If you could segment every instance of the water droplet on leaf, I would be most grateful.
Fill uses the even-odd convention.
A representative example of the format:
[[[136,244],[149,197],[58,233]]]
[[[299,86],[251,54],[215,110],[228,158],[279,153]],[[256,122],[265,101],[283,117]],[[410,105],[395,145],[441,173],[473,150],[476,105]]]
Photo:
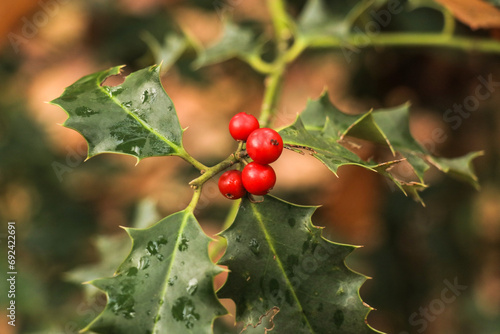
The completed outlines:
[[[155,241],[149,241],[146,248],[147,252],[151,255],[155,255],[159,253],[159,248],[160,250],[161,246],[167,244],[167,238],[166,240],[163,236],[159,236],[159,238]]]
[[[120,291],[116,294],[110,294],[108,303],[112,312],[116,315],[122,315],[126,319],[131,319],[135,317],[135,312],[134,308],[135,304],[134,298],[132,296],[135,291],[135,287],[132,282],[125,282],[120,286]]]
[[[194,295],[198,287],[198,280],[196,278],[192,278],[188,283],[186,290],[190,295]]]
[[[155,100],[156,96],[156,91],[154,88],[150,88],[143,91],[143,93],[141,95],[141,102],[143,103],[147,103],[152,102]]]
[[[181,240],[178,247],[179,251],[184,251],[188,249],[188,245],[189,239],[182,235]]]
[[[77,116],[84,117],[89,117],[95,114],[97,114],[97,112],[92,109],[91,108],[82,106],[75,109],[75,112]]]
[[[173,286],[176,280],[177,280],[177,276],[175,276],[170,278],[169,278],[167,283],[168,283],[169,286]]]
[[[256,255],[258,255],[260,251],[260,245],[256,238],[252,238],[249,243],[249,246],[252,252]]]
[[[139,264],[139,268],[142,270],[147,269],[150,265],[150,260],[148,256],[142,256],[140,259]]]
[[[164,245],[168,243],[167,239],[162,235],[158,236],[158,237],[157,241],[159,245]]]
[[[126,274],[128,276],[136,276],[138,272],[138,269],[136,267],[133,267],[129,268]]]
[[[135,312],[127,312],[129,313],[124,313],[123,316],[127,319],[131,319],[135,317]]]
[[[116,86],[114,87],[109,87],[109,91],[112,96],[116,96],[123,92],[124,90],[124,88],[120,86]]]
[[[131,149],[132,152],[139,156],[141,153],[141,148],[138,146],[133,146]]]
[[[191,329],[193,328],[196,321],[200,319],[200,315],[195,312],[195,307],[193,301],[186,297],[179,297],[174,303],[171,310],[173,318],[177,321],[181,321],[185,323],[186,328]]]

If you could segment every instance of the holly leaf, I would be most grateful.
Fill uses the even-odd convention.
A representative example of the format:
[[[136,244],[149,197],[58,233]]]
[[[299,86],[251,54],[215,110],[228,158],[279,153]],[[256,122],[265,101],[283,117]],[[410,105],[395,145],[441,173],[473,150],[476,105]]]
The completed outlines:
[[[357,115],[349,115],[342,112],[331,103],[326,91],[318,100],[309,101],[305,109],[299,116],[294,124],[279,131],[285,143],[292,147],[302,147],[313,151],[312,155],[322,161],[332,172],[337,173],[337,168],[343,165],[357,165],[378,172],[392,180],[400,190],[423,203],[418,193],[427,187],[424,181],[424,175],[430,166],[429,161],[445,173],[460,178],[477,187],[477,179],[470,163],[481,153],[475,152],[463,157],[452,159],[436,158],[423,148],[412,136],[409,125],[409,103],[392,108],[373,110]],[[377,164],[364,162],[353,153],[340,144],[349,142],[349,136],[373,142],[386,147],[392,152],[395,159]],[[410,181],[400,180],[390,173],[390,167],[402,159],[406,160],[419,181]]]
[[[397,153],[404,157],[413,169],[420,182],[414,183],[420,187],[425,186],[424,178],[424,174],[429,168],[431,163],[448,175],[469,183],[478,189],[478,181],[472,166],[472,161],[476,158],[482,155],[482,152],[472,152],[464,156],[451,159],[435,157],[418,143],[412,136],[409,125],[409,120],[410,104],[408,103],[396,107],[387,109],[381,109],[370,111],[362,115],[340,137],[351,136],[376,142],[381,143],[388,146],[395,156]]]
[[[206,49],[199,51],[198,56],[194,63],[197,68],[220,62],[233,58],[245,59],[249,57],[253,54],[260,54],[261,43],[257,39],[252,29],[238,25],[226,19],[223,32],[221,39]]]
[[[241,321],[248,331],[253,333],[260,328],[260,334],[271,329],[277,333],[328,333],[335,332],[347,334],[380,333],[366,325],[366,318],[370,308],[359,298],[359,288],[367,278],[350,270],[345,264],[345,258],[357,247],[330,242],[321,236],[321,229],[312,224],[311,217],[316,207],[297,206],[283,201],[267,195],[262,203],[251,203],[248,199],[244,199],[233,224],[220,234],[228,241],[227,249],[219,264],[227,265],[230,271],[226,283],[218,292],[219,297],[233,299],[236,305],[236,320]]]
[[[293,124],[279,131],[285,144],[290,147],[303,148],[307,150],[316,158],[322,162],[336,175],[339,167],[346,165],[356,165],[377,172],[385,171],[395,163],[400,162],[396,160],[383,163],[366,162],[361,159],[354,153],[342,145],[343,135],[359,117],[345,114],[332,105],[326,92],[317,100],[312,100],[308,101],[306,108],[297,118]],[[366,130],[376,134],[377,131],[367,127]]]
[[[304,148],[310,152],[310,154],[322,162],[337,176],[337,171],[339,167],[346,165],[356,165],[374,171],[384,170],[390,167],[394,162],[385,163],[381,164],[365,162],[352,152],[340,144],[335,135],[335,126],[328,118],[324,120],[325,124],[320,130],[306,127],[300,115],[293,124],[279,131],[279,133],[282,137],[285,144],[293,148]]]
[[[83,135],[88,143],[88,158],[105,152],[127,154],[135,157],[139,160],[154,156],[182,155],[186,153],[182,145],[182,130],[173,104],[161,85],[158,66],[153,66],[130,74],[121,85],[111,87],[102,85],[106,78],[120,73],[120,67],[116,67],[89,75],[82,78],[67,88],[61,96],[50,102],[65,110],[69,116],[63,125],[77,131]]]
[[[372,110],[360,116],[353,116],[358,119],[343,133],[341,137],[351,136],[379,143],[387,146],[395,156],[396,152],[402,155],[406,159],[413,169],[420,182],[424,183],[424,173],[428,170],[429,165],[425,160],[426,151],[412,136],[409,125],[409,110],[410,104],[407,103],[396,107],[387,109]]]
[[[343,10],[337,11],[337,15],[331,11],[323,0],[308,0],[297,21],[297,26],[300,36],[306,41],[313,41],[324,37],[339,36],[343,36],[348,35],[350,27],[346,24],[344,19],[346,12]],[[339,6],[343,6],[346,4],[341,4]],[[339,5],[336,4],[337,8]]]
[[[409,103],[394,108],[388,109],[371,110],[365,113],[358,115],[350,115],[341,111],[331,103],[328,93],[326,92],[317,100],[310,101],[305,109],[300,116],[308,130],[317,131],[324,125],[327,120],[332,121],[331,129],[332,127],[331,136],[336,140],[344,140],[346,136],[350,136],[378,143],[387,146],[395,156],[396,151],[401,152],[425,153],[424,149],[418,144],[411,134],[409,126]]]
[[[106,293],[108,301],[104,311],[83,330],[99,333],[118,333],[122,334],[151,333],[211,333],[213,321],[215,317],[225,314],[225,310],[216,298],[213,286],[213,277],[222,270],[211,262],[208,253],[208,244],[210,240],[203,232],[192,213],[188,211],[181,211],[165,218],[148,229],[125,228],[132,241],[132,250],[113,277],[94,280],[91,283]]]
[[[472,163],[475,158],[484,155],[484,152],[480,151],[475,152],[471,152],[463,156],[455,158],[429,157],[429,161],[435,166],[442,171],[455,177],[469,183],[477,189],[479,189],[479,184],[477,176],[475,174],[474,168]]]

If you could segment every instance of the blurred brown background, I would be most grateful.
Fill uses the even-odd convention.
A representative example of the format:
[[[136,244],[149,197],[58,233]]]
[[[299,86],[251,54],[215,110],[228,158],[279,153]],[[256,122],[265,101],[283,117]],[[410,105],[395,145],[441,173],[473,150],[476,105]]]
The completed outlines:
[[[459,333],[500,334],[500,131],[500,85],[494,85],[492,94],[454,130],[443,118],[444,112],[474,95],[482,77],[500,83],[500,55],[433,48],[364,48],[349,61],[338,51],[308,51],[292,64],[287,74],[276,126],[287,125],[305,106],[308,98],[317,98],[326,87],[334,103],[343,110],[355,112],[412,101],[411,129],[414,136],[437,156],[455,157],[474,150],[486,150],[486,155],[475,162],[482,188],[479,192],[432,169],[426,175],[431,187],[423,192],[426,209],[392,188],[382,177],[359,168],[342,167],[338,179],[316,160],[287,152],[275,165],[279,180],[273,194],[300,204],[322,204],[314,218],[315,224],[326,226],[325,235],[334,241],[366,246],[349,257],[348,264],[356,270],[375,278],[365,283],[360,294],[367,303],[378,309],[368,316],[371,326],[389,333]],[[154,56],[143,39],[144,31],[159,39],[183,26],[205,46],[218,39],[222,25],[220,10],[237,21],[255,21],[270,27],[265,1],[160,0],[80,1],[37,1],[0,2],[0,210],[2,255],[5,248],[6,221],[16,220],[18,263],[17,327],[6,326],[7,294],[0,293],[0,333],[75,333],[97,314],[104,304],[102,298],[87,299],[83,286],[71,281],[66,273],[99,262],[96,238],[124,234],[118,227],[131,225],[138,211],[138,203],[145,198],[152,199],[163,216],[185,208],[192,194],[186,183],[196,175],[180,158],[150,158],[136,165],[133,157],[102,155],[85,162],[86,143],[78,133],[58,125],[66,119],[64,111],[46,103],[60,95],[65,87],[87,74],[125,63],[127,73],[155,63]],[[189,127],[184,138],[187,151],[206,164],[215,164],[236,148],[226,128],[230,117],[241,110],[258,115],[263,91],[262,77],[236,59],[195,71],[191,65],[196,55],[189,51],[163,77],[163,85],[176,106],[182,127]],[[205,189],[197,216],[210,236],[219,231],[229,204],[212,181]],[[386,30],[436,30],[442,25],[442,15],[431,9],[423,9],[399,15]],[[452,302],[445,302],[441,291],[454,282],[462,286]],[[489,36],[489,31],[473,31],[459,24],[458,32],[471,36]],[[291,13],[299,13],[305,1],[289,1]],[[225,326],[231,318],[217,321],[217,333],[231,333]],[[443,129],[447,140],[436,142],[432,132],[437,128]],[[3,254],[0,263],[6,265]]]

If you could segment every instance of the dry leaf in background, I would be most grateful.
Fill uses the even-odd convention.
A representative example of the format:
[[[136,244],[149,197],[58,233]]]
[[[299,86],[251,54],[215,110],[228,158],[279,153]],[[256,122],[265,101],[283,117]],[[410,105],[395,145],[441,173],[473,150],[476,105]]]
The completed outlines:
[[[491,4],[480,0],[434,0],[441,4],[451,11],[454,16],[459,20],[470,27],[475,30],[480,28],[487,29],[500,27],[500,10],[495,7]]]

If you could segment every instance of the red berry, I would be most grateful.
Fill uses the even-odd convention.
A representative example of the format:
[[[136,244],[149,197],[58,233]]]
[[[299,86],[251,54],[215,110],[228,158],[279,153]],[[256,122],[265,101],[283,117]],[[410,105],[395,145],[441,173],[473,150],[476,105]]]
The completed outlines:
[[[252,115],[248,114],[244,112],[240,112],[232,117],[229,123],[229,130],[232,137],[236,140],[247,140],[248,136],[255,130],[259,128],[259,123],[257,119]]]
[[[242,172],[242,179],[244,188],[250,193],[256,195],[265,195],[272,189],[275,184],[276,180],[276,175],[272,167],[268,165],[264,165],[254,162],[252,162],[245,166]]]
[[[281,154],[283,149],[283,141],[280,135],[276,131],[269,128],[261,128],[252,132],[248,137],[246,147],[248,155],[256,162],[263,164],[268,164],[273,162],[277,160]]]
[[[218,185],[219,189],[223,196],[229,199],[235,200],[240,198],[244,196],[246,192],[245,188],[243,187],[242,178],[242,173],[237,170],[232,170],[224,172],[219,178]]]

